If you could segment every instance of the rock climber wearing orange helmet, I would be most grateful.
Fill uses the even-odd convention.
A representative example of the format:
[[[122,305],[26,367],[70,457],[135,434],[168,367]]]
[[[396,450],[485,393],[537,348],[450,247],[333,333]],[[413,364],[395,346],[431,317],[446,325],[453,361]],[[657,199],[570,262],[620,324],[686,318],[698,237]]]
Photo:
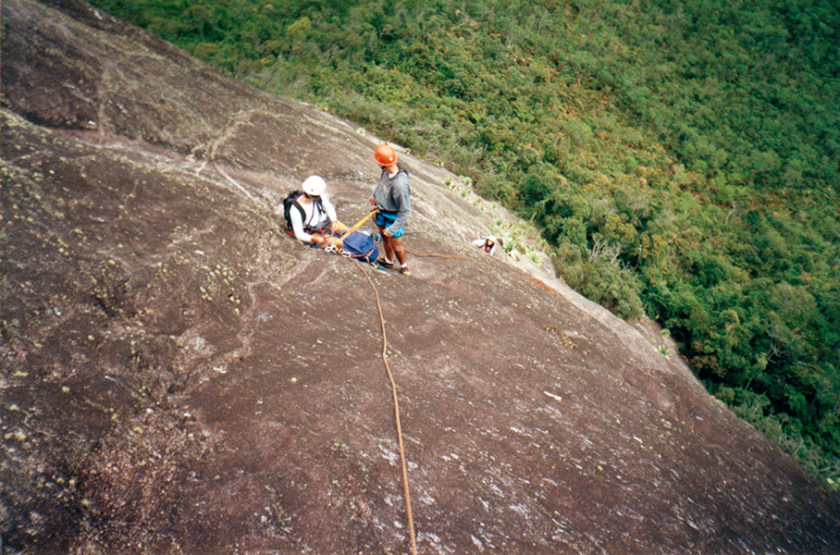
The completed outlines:
[[[382,168],[382,173],[372,196],[369,201],[372,206],[376,206],[379,211],[376,217],[376,224],[383,237],[385,257],[379,259],[379,263],[386,267],[391,268],[395,263],[395,255],[400,264],[399,272],[405,275],[410,275],[406,260],[405,250],[402,244],[402,237],[411,212],[409,179],[408,172],[397,163],[397,156],[394,150],[386,143],[377,147],[374,157]]]

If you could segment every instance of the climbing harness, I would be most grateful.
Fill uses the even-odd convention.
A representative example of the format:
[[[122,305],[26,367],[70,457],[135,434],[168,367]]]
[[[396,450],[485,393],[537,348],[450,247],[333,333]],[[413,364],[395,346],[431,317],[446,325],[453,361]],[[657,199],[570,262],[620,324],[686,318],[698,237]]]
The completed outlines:
[[[395,416],[402,474],[411,551],[411,555],[417,555],[416,538],[410,494],[406,460],[402,433],[400,412],[396,384],[387,359],[387,350],[388,346],[384,316],[379,294],[372,280],[359,262],[354,259],[355,263],[362,272],[373,290],[376,298],[377,307],[380,319],[383,341],[383,346],[381,357],[385,366],[391,385],[395,412]]]

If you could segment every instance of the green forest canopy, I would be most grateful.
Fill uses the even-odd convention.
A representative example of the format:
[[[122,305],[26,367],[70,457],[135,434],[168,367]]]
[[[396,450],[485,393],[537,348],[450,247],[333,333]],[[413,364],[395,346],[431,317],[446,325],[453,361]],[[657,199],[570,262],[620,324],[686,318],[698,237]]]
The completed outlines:
[[[840,483],[840,117],[840,14],[831,0],[574,0],[427,0],[331,2],[320,0],[95,0],[96,6],[148,29],[227,72],[269,91],[313,102],[471,178],[479,193],[498,200],[541,227],[562,276],[571,286],[627,319],[646,313],[661,323],[680,344],[682,354],[710,391],[828,483]]]

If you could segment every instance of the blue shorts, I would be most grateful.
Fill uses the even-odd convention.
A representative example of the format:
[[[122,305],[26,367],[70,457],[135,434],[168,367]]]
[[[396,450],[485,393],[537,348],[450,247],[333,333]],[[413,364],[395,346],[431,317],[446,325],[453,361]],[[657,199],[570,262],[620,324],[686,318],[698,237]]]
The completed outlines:
[[[376,216],[375,222],[377,226],[384,228],[388,227],[392,224],[397,220],[398,214],[394,213],[384,212],[380,210]],[[405,231],[404,227],[401,227],[398,231],[394,232],[391,236],[395,238],[399,238],[403,235]]]

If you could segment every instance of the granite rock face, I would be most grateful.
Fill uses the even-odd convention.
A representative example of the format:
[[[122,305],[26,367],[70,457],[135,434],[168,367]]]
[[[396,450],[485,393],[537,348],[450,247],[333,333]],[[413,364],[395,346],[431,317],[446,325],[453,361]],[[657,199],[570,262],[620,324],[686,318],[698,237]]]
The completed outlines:
[[[325,177],[341,218],[351,224],[362,217],[378,170],[371,156],[378,141],[357,132],[356,127],[314,108],[265,94],[225,77],[148,34],[76,1],[4,0],[2,4],[2,164],[0,433],[0,535],[5,552],[191,554],[408,553],[408,532],[391,390],[380,354],[383,343],[373,284],[383,304],[390,366],[397,383],[419,553],[592,554],[840,553],[840,496],[823,488],[783,453],[707,395],[677,355],[665,356],[650,337],[575,294],[548,274],[524,270],[504,256],[488,257],[469,244],[506,214],[479,209],[442,183],[450,175],[438,167],[402,154],[411,174],[414,210],[407,239],[413,276],[359,267],[348,259],[304,246],[287,237],[274,211],[284,194],[313,172]],[[430,252],[462,258],[423,257]]]

